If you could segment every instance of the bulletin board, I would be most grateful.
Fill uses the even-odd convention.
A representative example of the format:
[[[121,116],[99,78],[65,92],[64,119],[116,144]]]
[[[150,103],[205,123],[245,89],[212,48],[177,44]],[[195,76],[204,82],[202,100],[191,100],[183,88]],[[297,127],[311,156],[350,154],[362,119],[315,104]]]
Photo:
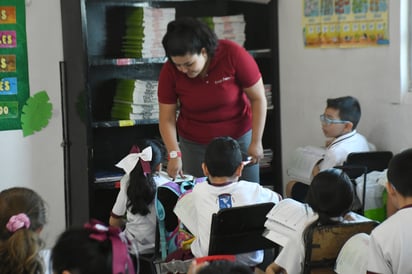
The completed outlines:
[[[30,92],[29,87],[26,30],[25,7],[25,0],[1,0],[0,5],[0,130],[21,129],[21,123],[20,119],[23,106],[28,98]]]
[[[303,0],[303,30],[304,46],[308,48],[345,48],[374,47],[389,45],[389,25],[388,27],[389,0]]]

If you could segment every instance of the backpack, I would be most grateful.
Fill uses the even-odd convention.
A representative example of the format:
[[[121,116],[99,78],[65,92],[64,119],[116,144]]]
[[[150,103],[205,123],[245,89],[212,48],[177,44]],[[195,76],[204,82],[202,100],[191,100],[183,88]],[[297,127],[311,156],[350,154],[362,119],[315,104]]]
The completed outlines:
[[[167,255],[175,251],[179,248],[183,248],[186,243],[195,238],[189,231],[188,232],[173,211],[178,199],[183,195],[191,191],[196,183],[205,181],[204,177],[187,181],[177,182],[168,182],[157,187],[155,202],[156,211],[158,223],[160,252],[162,260],[166,259]]]

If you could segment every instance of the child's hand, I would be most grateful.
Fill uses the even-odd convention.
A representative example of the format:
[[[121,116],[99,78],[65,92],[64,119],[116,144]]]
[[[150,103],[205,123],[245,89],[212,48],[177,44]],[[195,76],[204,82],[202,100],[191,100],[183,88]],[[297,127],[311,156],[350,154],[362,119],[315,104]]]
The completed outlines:
[[[196,274],[199,270],[200,269],[208,265],[210,263],[208,262],[203,262],[199,264],[197,263],[196,259],[194,259],[191,264],[188,270],[188,273],[186,274]]]

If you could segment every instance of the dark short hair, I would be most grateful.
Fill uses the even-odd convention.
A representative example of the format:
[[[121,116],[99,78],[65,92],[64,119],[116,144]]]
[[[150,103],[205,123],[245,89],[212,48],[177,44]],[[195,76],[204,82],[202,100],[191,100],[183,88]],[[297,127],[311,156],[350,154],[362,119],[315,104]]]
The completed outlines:
[[[230,137],[217,137],[210,142],[206,148],[204,162],[207,167],[209,172],[211,176],[224,177],[228,177],[232,176],[240,165],[242,161],[242,156],[239,144],[236,140]]]
[[[354,199],[354,192],[351,180],[346,173],[339,169],[332,168],[320,172],[314,177],[310,185],[306,199],[306,201],[313,210],[319,214],[319,221],[325,225],[331,217],[337,217],[342,216],[350,210]]]
[[[394,156],[389,162],[387,174],[388,180],[396,189],[398,193],[405,197],[412,197],[412,147]]]
[[[164,48],[167,57],[169,58],[173,56],[183,56],[187,54],[200,54],[202,48],[204,47],[209,57],[213,56],[217,47],[218,39],[215,33],[209,27],[206,23],[198,19],[190,17],[182,17],[168,23],[167,27],[167,31],[162,40],[162,44]]]
[[[361,110],[360,105],[357,99],[351,96],[343,96],[345,97],[333,98],[327,99],[327,108],[331,108],[339,110],[339,116],[341,120],[350,121],[353,125],[353,129],[357,129],[356,128],[360,120],[361,114]]]
[[[224,274],[252,274],[254,273],[249,266],[239,263],[241,262],[236,262],[224,260],[214,260],[216,261],[211,261],[208,265],[198,270],[198,274],[217,274],[215,273]]]

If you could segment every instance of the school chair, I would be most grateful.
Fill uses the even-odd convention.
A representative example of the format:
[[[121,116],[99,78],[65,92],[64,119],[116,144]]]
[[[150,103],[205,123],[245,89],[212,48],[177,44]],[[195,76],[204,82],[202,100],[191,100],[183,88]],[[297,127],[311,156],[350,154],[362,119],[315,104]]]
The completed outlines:
[[[271,249],[275,247],[274,243],[262,235],[265,230],[264,224],[268,218],[266,216],[273,207],[275,203],[270,202],[266,203],[263,203],[251,205],[236,207],[222,209],[212,215],[212,219],[209,249],[209,255],[236,254],[244,253],[264,249]]]
[[[334,270],[335,262],[342,247],[349,238],[358,233],[364,233],[369,234],[379,223],[376,221],[365,221],[367,222],[349,223],[343,223],[332,225],[326,225],[310,227],[306,233],[305,256],[303,274],[331,274],[335,273]]]
[[[231,255],[260,250],[264,250],[264,257],[263,262],[257,265],[258,268],[264,270],[275,258],[279,252],[279,246],[262,235],[266,229],[264,225],[267,219],[266,216],[273,207],[275,203],[265,203],[229,208],[222,209],[212,216],[211,232],[209,246],[209,255]]]
[[[363,176],[362,197],[360,202],[359,209],[355,208],[354,210],[363,215],[364,213],[365,205],[366,191],[367,173],[374,171],[382,171],[387,169],[389,161],[393,157],[393,153],[390,151],[372,151],[368,152],[354,152],[349,154],[346,160],[342,166],[337,166],[334,168],[339,168],[343,170],[352,180],[353,183],[357,177]],[[354,185],[355,189],[356,191],[356,185]]]

